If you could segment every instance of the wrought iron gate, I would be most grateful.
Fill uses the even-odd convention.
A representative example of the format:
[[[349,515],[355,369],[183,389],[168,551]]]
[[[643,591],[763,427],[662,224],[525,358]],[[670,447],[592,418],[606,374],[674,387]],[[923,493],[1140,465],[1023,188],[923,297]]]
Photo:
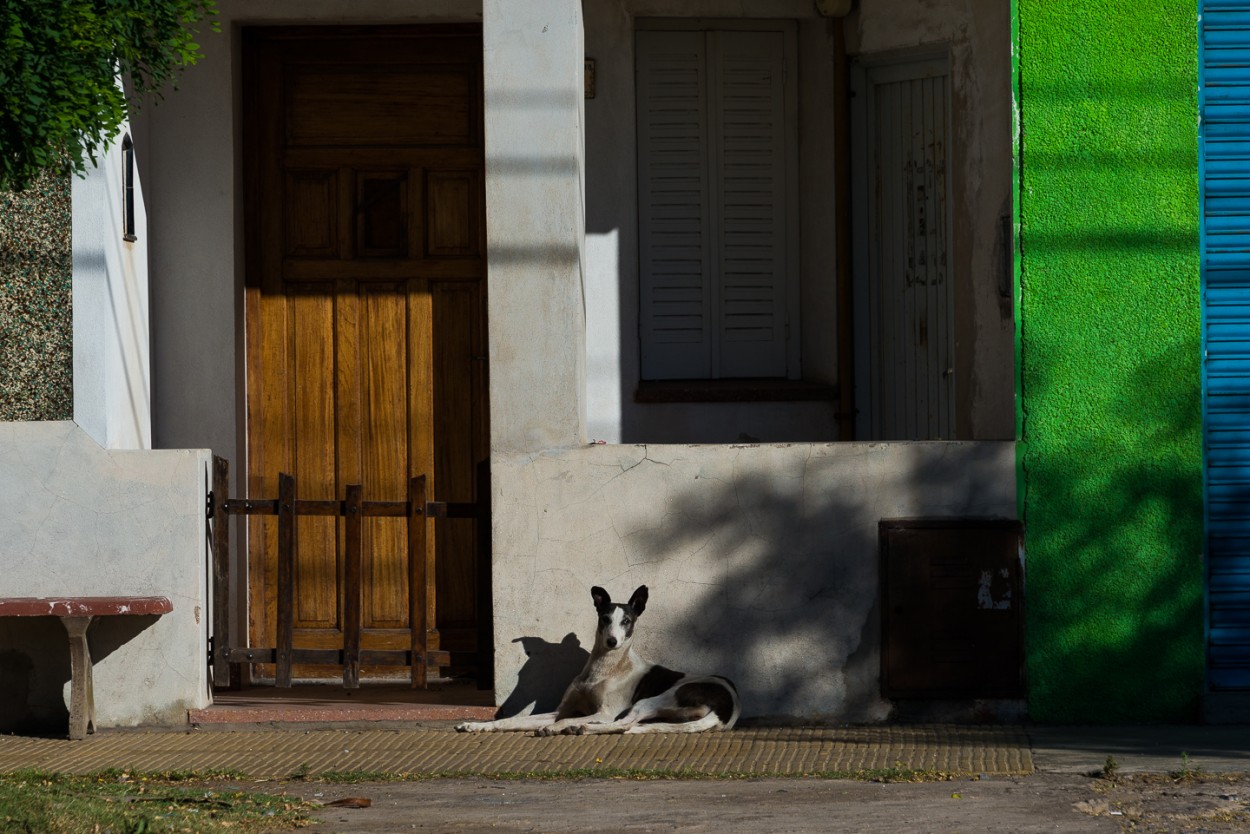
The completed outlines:
[[[361,666],[408,666],[413,688],[428,688],[429,669],[450,665],[450,653],[428,648],[429,623],[423,594],[429,583],[425,558],[427,522],[439,518],[475,518],[478,524],[479,611],[491,611],[489,572],[490,548],[489,461],[477,464],[478,502],[444,502],[428,500],[426,475],[418,475],[409,480],[407,501],[365,501],[362,485],[347,485],[344,500],[297,500],[294,476],[279,473],[276,499],[228,499],[229,471],[227,460],[214,455],[212,488],[209,494],[208,518],[212,521],[211,546],[213,557],[213,634],[209,647],[215,686],[236,688],[244,678],[240,665],[263,663],[275,665],[275,686],[291,687],[293,665],[299,663],[342,666],[344,688],[359,688]],[[294,572],[297,541],[296,516],[327,516],[344,518],[344,594],[342,620],[343,646],[335,649],[296,648],[294,644]],[[278,521],[277,620],[276,646],[266,647],[236,646],[230,627],[230,516],[275,515]],[[362,544],[365,519],[383,517],[407,519],[410,648],[404,649],[362,649]],[[493,639],[488,626],[480,630],[478,642],[478,686],[484,689],[492,686]]]

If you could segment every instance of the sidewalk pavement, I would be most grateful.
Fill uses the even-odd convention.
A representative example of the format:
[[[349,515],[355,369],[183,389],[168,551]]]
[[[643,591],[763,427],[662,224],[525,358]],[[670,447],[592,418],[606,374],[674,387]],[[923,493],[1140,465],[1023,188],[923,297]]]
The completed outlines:
[[[942,772],[957,775],[1027,775],[1035,772],[1088,773],[1102,769],[1111,756],[1120,772],[1250,772],[1250,726],[1063,727],[935,725],[749,727],[725,733],[537,738],[520,734],[458,734],[448,722],[428,722],[418,726],[362,725],[330,729],[308,726],[268,726],[244,729],[190,729],[186,731],[106,730],[80,741],[0,735],[0,773],[26,768],[79,773],[115,768],[144,772],[225,770],[260,779],[330,773],[420,775],[570,774],[590,776],[638,769],[661,773],[760,775],[838,774],[903,769]]]

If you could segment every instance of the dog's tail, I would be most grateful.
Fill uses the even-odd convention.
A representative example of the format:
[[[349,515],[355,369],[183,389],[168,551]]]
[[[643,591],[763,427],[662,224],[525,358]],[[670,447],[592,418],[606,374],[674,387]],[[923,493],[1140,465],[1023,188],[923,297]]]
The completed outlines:
[[[741,709],[740,701],[736,687],[732,681],[722,676],[711,676],[689,677],[681,680],[676,689],[677,703],[683,703],[683,696],[708,709],[710,715],[714,714],[718,723],[715,729],[727,730],[732,728],[740,717]],[[689,702],[682,705],[694,706]]]
[[[722,725],[721,729],[728,730],[734,727],[741,714],[741,702],[735,684],[729,679],[722,676],[712,676],[712,679],[724,685],[730,697],[731,704],[727,715],[723,715],[718,707],[716,711]]]

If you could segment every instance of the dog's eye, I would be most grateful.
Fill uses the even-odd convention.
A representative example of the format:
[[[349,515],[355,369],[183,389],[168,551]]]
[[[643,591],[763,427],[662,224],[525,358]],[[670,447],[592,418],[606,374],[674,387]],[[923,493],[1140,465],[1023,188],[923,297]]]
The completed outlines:
[[[628,626],[631,622],[631,618],[627,617],[623,617],[621,621],[621,626]]]
[[[602,624],[606,625],[610,624],[611,620],[610,616],[604,615],[601,619]]]

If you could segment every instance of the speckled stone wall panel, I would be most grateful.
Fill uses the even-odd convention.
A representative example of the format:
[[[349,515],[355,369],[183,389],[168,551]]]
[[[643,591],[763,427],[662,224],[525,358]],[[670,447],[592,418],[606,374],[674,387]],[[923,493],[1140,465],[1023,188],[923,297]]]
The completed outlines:
[[[72,414],[72,346],[70,181],[67,176],[44,174],[21,193],[0,192],[0,421],[55,420],[69,419]]]
[[[1021,406],[1023,510],[1026,525],[1029,707],[1034,720],[1073,722],[1183,721],[1197,716],[1203,677],[1203,612],[1197,133],[1197,5],[1189,0],[1090,0],[1077,4],[1018,0],[1021,135]]]

